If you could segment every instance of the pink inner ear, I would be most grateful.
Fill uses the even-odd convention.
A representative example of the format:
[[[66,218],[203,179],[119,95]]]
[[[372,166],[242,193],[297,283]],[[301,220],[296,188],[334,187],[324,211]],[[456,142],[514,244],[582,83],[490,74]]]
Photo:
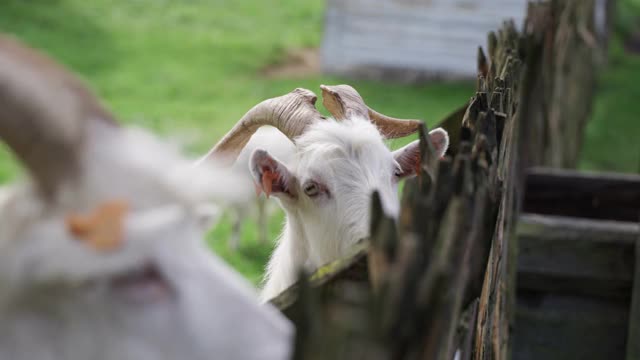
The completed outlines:
[[[268,168],[264,168],[263,170],[262,177],[262,187],[268,199],[272,191],[272,187],[274,182],[278,181],[279,177],[280,177],[278,173],[272,171]]]
[[[432,136],[431,139],[433,145],[436,150],[437,151],[442,148],[444,141],[444,140],[442,136]]]
[[[448,147],[449,138],[447,133],[441,128],[437,128],[429,133],[430,139],[437,153],[442,153],[441,158],[443,157]]]
[[[295,176],[289,173],[286,167],[270,156],[266,151],[260,150],[256,150],[252,156],[252,171],[256,181],[256,186],[261,188],[268,198],[272,194],[285,196],[292,198],[296,198],[295,188],[291,188],[295,180]]]
[[[278,165],[275,160],[268,156],[264,156],[261,160],[259,165],[260,169],[261,177],[261,181],[260,185],[256,185],[257,188],[261,187],[267,197],[268,198],[273,191],[273,187],[275,182],[279,180],[280,176],[277,170]],[[257,193],[259,196],[259,190],[257,189]]]
[[[421,159],[418,144],[414,143],[395,153],[395,158],[400,168],[401,172],[399,175],[400,179],[408,176],[419,175],[420,171],[420,165]]]

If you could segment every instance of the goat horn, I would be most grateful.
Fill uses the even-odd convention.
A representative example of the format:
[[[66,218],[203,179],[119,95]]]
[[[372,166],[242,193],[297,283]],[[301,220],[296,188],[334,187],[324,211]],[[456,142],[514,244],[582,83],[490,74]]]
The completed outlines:
[[[236,124],[211,150],[203,159],[212,158],[221,158],[227,161],[234,161],[257,129],[264,125],[270,125],[275,127],[293,141],[297,136],[301,135],[310,124],[325,119],[315,107],[317,97],[312,91],[301,88],[297,88],[288,94],[263,101],[248,111]]]
[[[100,119],[114,124],[113,118],[101,105],[91,92],[72,74],[54,61],[39,52],[24,45],[11,37],[0,34],[0,137],[26,166],[33,176],[42,194],[50,200],[61,183],[77,176],[80,170],[81,147],[86,135],[86,121]]]
[[[348,85],[333,85],[335,86],[319,85],[322,91],[323,105],[332,115],[337,120],[343,120],[355,116],[363,117],[369,119],[369,110],[359,93],[352,87]]]
[[[359,93],[352,87],[348,85],[337,85],[333,86],[321,85],[324,107],[338,120],[342,120],[354,116],[360,116],[368,119],[377,126],[382,135],[386,138],[391,139],[403,137],[417,132],[422,123],[420,120],[406,119],[408,120],[393,118],[377,112],[367,106]]]

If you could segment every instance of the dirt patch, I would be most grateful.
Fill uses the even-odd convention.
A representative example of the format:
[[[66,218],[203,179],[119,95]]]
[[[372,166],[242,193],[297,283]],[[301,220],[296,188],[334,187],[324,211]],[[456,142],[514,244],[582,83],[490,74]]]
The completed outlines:
[[[277,63],[268,65],[260,71],[260,75],[270,78],[300,78],[320,74],[320,61],[319,50],[316,48],[305,48],[288,51],[283,60]]]

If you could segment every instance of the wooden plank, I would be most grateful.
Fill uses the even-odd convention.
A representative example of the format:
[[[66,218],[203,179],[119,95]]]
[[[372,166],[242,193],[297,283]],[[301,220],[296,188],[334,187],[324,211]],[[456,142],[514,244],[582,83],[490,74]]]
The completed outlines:
[[[511,96],[507,105],[509,109],[499,127],[492,120],[486,118],[490,113],[488,107],[494,91],[511,93],[515,91],[512,81],[504,81],[509,78],[522,78],[521,68],[517,67],[518,60],[513,56],[505,57],[495,53],[513,53],[519,37],[514,27],[506,23],[500,31],[491,61],[488,76],[489,81],[480,81],[474,111],[470,105],[469,113],[465,115],[465,123],[473,128],[502,130],[502,134],[485,137],[476,137],[476,144],[480,143],[491,144],[500,138],[500,146],[489,150],[485,157],[489,163],[498,164],[490,178],[496,192],[492,195],[500,205],[494,229],[491,247],[479,304],[474,359],[486,359],[499,360],[508,358],[510,333],[510,322],[514,315],[513,300],[514,292],[511,286],[514,282],[511,276],[514,272],[516,243],[515,225],[521,193],[522,174],[519,170],[518,163],[524,163],[520,149],[526,138],[520,134],[526,129],[521,123],[526,120],[520,115],[524,110],[520,108],[521,101]],[[523,92],[517,97],[527,99]]]
[[[485,42],[487,32],[499,27],[503,20],[510,17],[522,25],[527,0],[487,0],[481,5],[474,2],[453,0],[409,1],[389,0],[330,0],[327,4],[325,20],[325,30],[321,52],[323,70],[332,74],[366,77],[383,77],[390,71],[395,74],[400,68],[415,74],[476,78],[475,55],[477,47]]]
[[[513,211],[515,199],[519,196],[516,192],[517,173],[515,171],[515,154],[505,152],[499,162],[502,172],[509,175],[509,179],[505,181],[502,189],[502,195],[484,279],[479,305],[476,337],[474,359],[507,359],[507,350],[509,339],[509,319],[511,315],[509,285],[511,281],[509,277],[509,268],[513,259],[510,254],[512,250],[510,245],[517,241],[511,232],[515,220]],[[510,121],[505,130],[502,147],[513,149],[517,146],[517,139],[515,135],[518,130],[515,121]]]
[[[534,292],[519,292],[518,303],[511,355],[513,360],[583,360],[624,359],[628,312],[628,300],[610,300]]]
[[[633,276],[634,257],[633,248],[640,229],[639,224],[608,221],[598,221],[563,217],[522,214],[518,227],[519,244],[518,267],[518,289],[523,290],[544,290],[576,294],[588,294],[606,297],[628,298]]]
[[[535,168],[528,171],[524,208],[524,212],[598,219],[636,222],[640,213],[640,176],[628,174],[590,173],[544,168]]]
[[[467,17],[476,14],[481,18],[494,17],[501,19],[507,18],[514,15],[521,18],[525,14],[518,11],[523,9],[524,0],[484,0],[483,5],[473,4],[468,0],[430,0],[426,1],[406,0],[351,0],[347,1],[339,0],[329,0],[330,5],[338,11],[351,14],[379,15],[387,13],[391,16],[413,16],[417,18],[430,19],[442,15],[442,13],[448,14],[452,17]]]
[[[640,236],[638,236],[635,245],[635,261],[633,285],[631,295],[629,322],[627,338],[626,359],[629,360],[635,360],[640,359],[640,277]]]
[[[476,323],[477,319],[478,307],[479,300],[475,299],[470,305],[462,316],[463,320],[463,328],[461,329],[460,354],[460,360],[472,360],[473,355],[474,351],[473,343],[476,336]]]

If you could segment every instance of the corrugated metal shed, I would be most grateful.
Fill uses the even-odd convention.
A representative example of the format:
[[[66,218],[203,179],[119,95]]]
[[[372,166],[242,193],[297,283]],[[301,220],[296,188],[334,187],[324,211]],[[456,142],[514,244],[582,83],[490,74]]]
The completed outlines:
[[[475,77],[475,56],[478,46],[485,44],[487,32],[499,28],[505,19],[512,18],[520,28],[524,17],[527,0],[329,0],[327,6],[325,30],[321,52],[323,69],[326,73],[370,77],[378,77],[391,72],[395,77],[410,78],[426,74],[430,76],[437,75],[448,77]]]

